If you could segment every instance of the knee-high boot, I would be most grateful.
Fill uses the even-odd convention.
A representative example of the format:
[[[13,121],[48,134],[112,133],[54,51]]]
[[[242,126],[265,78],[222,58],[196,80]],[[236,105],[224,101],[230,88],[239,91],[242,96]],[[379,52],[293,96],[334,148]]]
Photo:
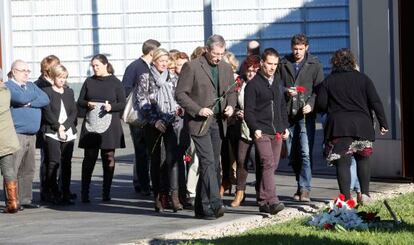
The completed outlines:
[[[14,213],[18,212],[17,191],[17,181],[8,181],[4,183],[5,187],[5,193],[7,198],[6,202],[6,206],[4,210],[5,213]]]
[[[102,197],[102,201],[109,201],[111,200],[110,193],[111,186],[113,178],[115,166],[106,166],[105,168],[104,166],[103,182]]]
[[[82,165],[81,190],[81,201],[84,203],[88,203],[90,202],[89,195],[89,191],[92,175],[93,171],[93,167],[89,166],[84,161]]]

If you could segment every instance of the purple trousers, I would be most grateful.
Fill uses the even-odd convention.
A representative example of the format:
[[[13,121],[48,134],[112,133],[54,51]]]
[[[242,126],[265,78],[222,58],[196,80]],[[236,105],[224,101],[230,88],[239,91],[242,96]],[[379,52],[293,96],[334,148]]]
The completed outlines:
[[[282,140],[280,136],[270,135],[263,134],[261,139],[255,139],[255,143],[258,154],[259,152],[260,164],[256,169],[257,173],[256,188],[258,200],[258,205],[269,205],[279,203],[278,197],[276,193],[275,178],[275,170],[277,169],[279,162],[282,145]]]

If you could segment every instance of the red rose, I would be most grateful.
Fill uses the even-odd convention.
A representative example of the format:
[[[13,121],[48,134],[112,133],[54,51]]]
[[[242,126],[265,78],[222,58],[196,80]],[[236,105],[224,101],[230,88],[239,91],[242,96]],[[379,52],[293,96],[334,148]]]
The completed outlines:
[[[340,202],[338,202],[337,205],[338,208],[342,208],[342,203]]]
[[[297,92],[300,93],[304,93],[306,90],[306,88],[302,86],[297,86],[296,89]]]
[[[333,228],[333,225],[328,223],[327,223],[323,225],[323,228],[327,230],[329,230]]]
[[[377,213],[370,212],[368,213],[367,213],[365,218],[366,218],[367,221],[371,221],[374,220],[377,214]]]
[[[189,163],[193,160],[192,159],[190,155],[185,155],[184,158],[184,162]]]
[[[341,192],[338,197],[341,201],[344,201],[345,199],[345,197]]]
[[[280,133],[276,133],[275,138],[277,141],[283,140],[282,139],[282,135]]]
[[[355,208],[356,204],[355,200],[351,199],[350,199],[346,202],[347,204],[350,208]]]

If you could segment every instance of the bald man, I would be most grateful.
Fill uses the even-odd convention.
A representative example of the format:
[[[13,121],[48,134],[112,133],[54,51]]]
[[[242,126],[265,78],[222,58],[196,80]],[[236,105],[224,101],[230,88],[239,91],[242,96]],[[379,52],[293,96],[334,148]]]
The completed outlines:
[[[28,64],[20,59],[13,62],[11,69],[11,78],[5,84],[11,92],[11,112],[14,125],[21,148],[17,152],[13,153],[14,168],[17,175],[18,183],[18,197],[21,208],[37,208],[40,206],[32,203],[32,186],[35,170],[35,150],[36,134],[40,128],[41,114],[41,108],[49,104],[49,98],[44,92],[33,83],[29,81],[30,70]]]

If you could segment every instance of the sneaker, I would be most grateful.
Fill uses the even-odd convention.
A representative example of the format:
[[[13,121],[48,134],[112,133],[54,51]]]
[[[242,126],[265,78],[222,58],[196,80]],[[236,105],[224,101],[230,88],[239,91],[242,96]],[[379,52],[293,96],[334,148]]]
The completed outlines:
[[[273,215],[275,215],[279,212],[283,210],[285,207],[283,203],[279,202],[280,203],[277,203],[269,205],[269,213]]]

